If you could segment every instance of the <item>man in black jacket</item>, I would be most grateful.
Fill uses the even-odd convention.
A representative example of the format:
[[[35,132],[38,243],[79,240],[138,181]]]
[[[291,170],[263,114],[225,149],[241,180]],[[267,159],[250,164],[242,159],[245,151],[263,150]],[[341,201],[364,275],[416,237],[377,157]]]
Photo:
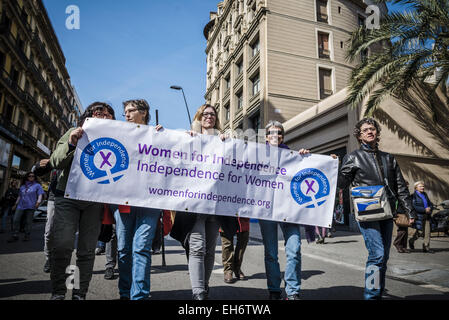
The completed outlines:
[[[412,223],[415,215],[410,199],[410,195],[398,164],[392,155],[378,150],[380,128],[377,122],[371,118],[364,118],[357,123],[354,131],[354,135],[361,145],[360,149],[354,151],[344,157],[338,180],[338,187],[343,189],[349,186],[369,186],[384,185],[384,172],[383,163],[386,163],[386,168],[388,184],[394,196],[389,199],[392,210],[396,209],[396,200],[398,204],[398,210],[408,215]],[[365,284],[364,299],[381,299],[385,286],[385,277],[392,239],[393,219],[384,220],[358,222],[359,227],[365,241],[365,245],[369,253],[365,273]]]

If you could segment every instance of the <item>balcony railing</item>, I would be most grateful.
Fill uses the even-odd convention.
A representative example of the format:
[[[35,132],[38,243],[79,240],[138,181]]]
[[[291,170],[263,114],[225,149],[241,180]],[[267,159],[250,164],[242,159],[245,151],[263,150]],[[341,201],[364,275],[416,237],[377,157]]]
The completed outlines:
[[[1,78],[3,82],[19,99],[19,100],[23,99],[23,93],[22,89],[18,86],[18,84],[14,82],[11,78],[9,74],[6,70],[2,69],[0,69],[1,73]]]
[[[43,94],[49,97],[53,96],[53,94],[50,89],[46,81],[38,69],[35,65],[33,61],[30,60],[28,63],[28,70],[31,70],[31,72],[34,76],[35,80],[37,81],[40,86],[40,87],[43,92]]]

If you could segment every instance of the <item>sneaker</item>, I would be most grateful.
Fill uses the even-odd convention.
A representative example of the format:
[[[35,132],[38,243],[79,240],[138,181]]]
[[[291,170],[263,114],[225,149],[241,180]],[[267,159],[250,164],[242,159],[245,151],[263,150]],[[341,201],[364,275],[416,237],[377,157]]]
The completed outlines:
[[[293,294],[295,295],[291,295],[287,296],[287,299],[285,300],[300,300],[299,294]]]
[[[20,238],[16,235],[14,235],[9,239],[7,241],[8,243],[17,242],[19,239]]]
[[[96,248],[95,251],[95,255],[100,255],[104,253],[105,253],[105,248],[99,247],[101,248]]]
[[[86,300],[86,296],[81,294],[73,294],[72,296],[72,300]]]
[[[43,269],[44,273],[50,273],[50,263],[48,259],[46,261]]]
[[[108,268],[106,268],[105,272],[104,279],[109,280],[113,280],[114,278],[114,269],[110,267]]]
[[[271,292],[270,290],[269,295],[269,300],[282,300],[281,293],[279,292]]]
[[[154,249],[152,253],[153,255],[157,255],[161,253],[160,249]]]
[[[50,299],[51,300],[65,300],[65,295],[61,295],[53,294]]]

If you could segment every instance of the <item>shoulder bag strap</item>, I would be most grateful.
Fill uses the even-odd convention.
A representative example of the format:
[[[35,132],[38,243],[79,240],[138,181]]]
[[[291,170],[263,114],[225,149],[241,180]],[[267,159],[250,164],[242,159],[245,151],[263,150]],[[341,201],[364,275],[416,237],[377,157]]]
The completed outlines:
[[[388,174],[387,161],[386,159],[387,155],[384,157],[382,157],[379,153],[379,157],[381,158],[383,168],[384,176],[384,180],[385,186],[390,195],[393,199],[397,200],[397,199],[394,193],[391,189],[389,185],[388,178]]]

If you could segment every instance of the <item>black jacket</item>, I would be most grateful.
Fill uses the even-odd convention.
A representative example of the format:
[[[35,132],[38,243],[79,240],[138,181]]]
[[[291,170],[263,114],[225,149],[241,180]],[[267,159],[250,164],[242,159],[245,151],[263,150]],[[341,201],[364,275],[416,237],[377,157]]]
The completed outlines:
[[[377,150],[373,150],[369,146],[363,145],[360,148],[345,156],[343,160],[338,179],[338,187],[343,189],[349,186],[365,186],[384,185],[384,174],[382,158],[386,159],[388,184],[397,199],[390,199],[391,208],[396,208],[395,200],[398,200],[398,211],[406,214],[411,218],[417,218],[411,203],[410,195],[406,184],[397,162],[391,154]]]

